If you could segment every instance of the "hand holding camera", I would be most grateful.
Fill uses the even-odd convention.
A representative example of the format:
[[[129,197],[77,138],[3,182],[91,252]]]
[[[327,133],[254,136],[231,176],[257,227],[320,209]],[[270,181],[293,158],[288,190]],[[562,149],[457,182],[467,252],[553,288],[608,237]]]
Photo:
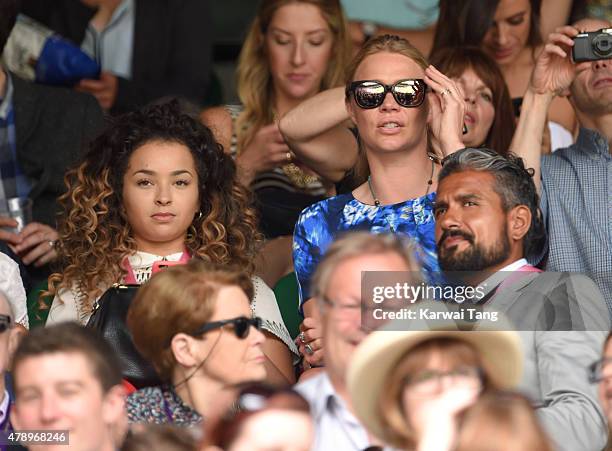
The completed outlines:
[[[567,96],[569,93],[569,88],[579,71],[589,66],[589,63],[583,62],[577,64],[572,61],[570,54],[575,45],[575,39],[579,34],[578,30],[571,26],[564,26],[556,29],[555,32],[550,34],[544,48],[538,57],[533,71],[531,77],[529,88],[537,94],[555,96]]]
[[[578,62],[593,61],[607,59],[612,59],[612,28],[605,28],[597,31],[580,33],[574,37],[574,44],[572,54],[574,62]]]

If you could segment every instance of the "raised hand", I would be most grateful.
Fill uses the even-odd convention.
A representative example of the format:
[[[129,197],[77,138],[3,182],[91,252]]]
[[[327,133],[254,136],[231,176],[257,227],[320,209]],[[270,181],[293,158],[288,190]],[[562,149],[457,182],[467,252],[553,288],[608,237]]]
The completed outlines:
[[[546,44],[537,59],[530,81],[530,87],[536,94],[543,94],[560,95],[565,96],[569,94],[569,87],[575,78],[577,73],[584,67],[588,66],[589,62],[576,64],[571,59],[571,51],[574,44],[573,38],[578,34],[578,30],[570,26],[564,26],[556,29],[555,32],[550,34]]]
[[[457,434],[457,429],[456,418],[457,414],[475,402],[479,394],[479,390],[472,387],[468,387],[458,386],[447,389],[440,395],[425,402],[421,408],[414,427],[420,431],[421,438],[417,447],[417,451],[449,451],[453,449],[453,444]]]
[[[432,88],[433,92],[429,94],[430,118],[430,128],[433,134],[434,146],[438,148],[442,154],[441,157],[447,156],[453,152],[464,147],[462,140],[462,134],[464,121],[465,103],[461,92],[454,81],[444,75],[433,66],[429,66],[425,71],[425,82]]]

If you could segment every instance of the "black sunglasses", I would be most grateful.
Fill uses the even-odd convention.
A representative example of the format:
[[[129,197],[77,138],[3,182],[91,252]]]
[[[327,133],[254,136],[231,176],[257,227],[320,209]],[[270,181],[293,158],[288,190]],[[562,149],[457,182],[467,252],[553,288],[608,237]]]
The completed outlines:
[[[244,316],[226,320],[225,320],[206,323],[190,335],[194,336],[201,335],[209,331],[217,329],[228,325],[232,325],[236,337],[240,339],[245,339],[249,334],[250,326],[253,326],[256,330],[261,330],[262,324],[262,319],[259,317],[248,318]]]
[[[12,322],[12,318],[8,315],[0,314],[0,333],[2,333],[11,328],[13,323]]]
[[[387,93],[391,92],[396,102],[401,106],[407,108],[412,108],[419,107],[423,103],[427,89],[427,85],[423,79],[404,79],[398,81],[391,85],[387,85],[376,80],[365,80],[352,82],[347,85],[346,92],[348,98],[352,92],[358,106],[363,109],[372,109],[378,107],[382,104]]]

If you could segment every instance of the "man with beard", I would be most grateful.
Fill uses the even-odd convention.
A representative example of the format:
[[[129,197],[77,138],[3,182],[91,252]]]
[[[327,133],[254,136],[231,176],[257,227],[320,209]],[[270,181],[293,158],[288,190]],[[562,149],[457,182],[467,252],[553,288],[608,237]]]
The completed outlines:
[[[543,425],[560,450],[599,451],[604,446],[607,436],[606,421],[597,402],[596,390],[588,382],[584,368],[597,358],[609,326],[607,309],[594,283],[584,276],[565,273],[543,273],[528,265],[524,258],[544,237],[536,190],[533,180],[520,159],[512,155],[504,157],[491,150],[467,148],[448,157],[440,173],[435,211],[439,262],[443,271],[467,271],[469,283],[484,288],[479,307],[503,312],[516,326],[523,342],[526,361],[521,387],[533,401]]]

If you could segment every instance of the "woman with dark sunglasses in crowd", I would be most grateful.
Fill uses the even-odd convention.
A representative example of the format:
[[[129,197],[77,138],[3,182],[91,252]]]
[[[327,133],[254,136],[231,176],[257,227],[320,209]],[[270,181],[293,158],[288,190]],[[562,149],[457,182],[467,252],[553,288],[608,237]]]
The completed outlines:
[[[439,271],[435,249],[433,207],[441,157],[465,146],[461,141],[464,113],[464,100],[456,84],[427,63],[422,55],[407,41],[396,36],[386,35],[369,40],[351,63],[345,99],[346,110],[355,128],[364,165],[369,168],[367,179],[351,192],[318,202],[303,211],[296,225],[293,244],[294,264],[300,287],[300,302],[306,317],[317,317],[315,305],[311,302],[310,281],[316,267],[337,234],[354,230],[381,232],[389,231],[409,235],[417,245],[419,259],[426,273],[432,274]],[[336,143],[355,142],[350,130],[337,130],[343,138]],[[342,122],[341,118],[329,121],[336,126]],[[321,116],[332,113],[321,107]],[[304,348],[309,356],[316,350]],[[426,94],[429,87],[434,93]],[[331,111],[339,110],[336,104]]]
[[[192,426],[230,406],[235,395],[234,386],[247,381],[261,381],[266,377],[265,358],[262,347],[265,338],[261,330],[261,319],[252,315],[253,286],[249,277],[243,272],[195,260],[188,264],[170,268],[152,277],[150,281],[141,287],[128,312],[127,323],[138,351],[152,363],[165,385],[158,387],[148,387],[132,393],[127,400],[128,420],[133,423],[170,423],[182,426]]]
[[[299,393],[290,389],[281,389],[259,384],[246,384],[240,388],[236,401],[230,409],[217,419],[206,424],[205,441],[201,451],[307,451],[311,449],[314,433],[309,404]]]

